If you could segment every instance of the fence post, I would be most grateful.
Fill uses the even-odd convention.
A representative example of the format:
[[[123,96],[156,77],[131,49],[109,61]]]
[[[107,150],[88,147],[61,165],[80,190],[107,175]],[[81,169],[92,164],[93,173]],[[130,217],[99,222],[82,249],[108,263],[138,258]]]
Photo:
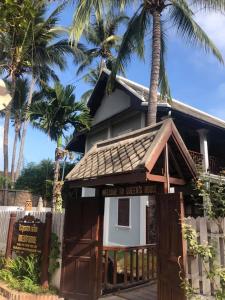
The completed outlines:
[[[13,233],[14,225],[16,221],[16,213],[11,213],[10,216],[9,226],[8,230],[7,243],[6,249],[5,258],[8,258],[12,256],[12,245]]]
[[[46,215],[44,238],[43,243],[43,249],[41,265],[41,284],[43,288],[48,288],[49,286],[48,276],[49,258],[50,246],[52,226],[52,213],[48,212]]]

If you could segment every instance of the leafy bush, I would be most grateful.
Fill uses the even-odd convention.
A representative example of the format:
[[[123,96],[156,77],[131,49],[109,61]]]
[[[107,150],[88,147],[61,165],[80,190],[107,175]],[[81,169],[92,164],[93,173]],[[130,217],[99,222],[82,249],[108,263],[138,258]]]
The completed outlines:
[[[58,260],[60,257],[60,243],[58,237],[55,233],[52,233],[51,236],[51,248],[49,258],[50,259],[48,271],[51,277],[58,268],[59,268],[59,264]]]
[[[40,258],[35,255],[30,255],[26,257],[17,256],[15,259],[1,259],[0,279],[6,282],[12,288],[20,291],[38,294],[36,293],[50,292],[45,290],[40,286]]]

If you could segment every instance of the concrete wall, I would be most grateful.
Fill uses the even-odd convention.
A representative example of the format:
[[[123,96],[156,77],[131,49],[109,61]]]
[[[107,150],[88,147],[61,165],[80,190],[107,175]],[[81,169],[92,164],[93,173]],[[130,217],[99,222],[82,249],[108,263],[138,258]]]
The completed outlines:
[[[134,115],[128,116],[126,119],[125,117],[121,120],[116,122],[112,122],[111,129],[111,136],[114,137],[119,136],[119,135],[131,132],[134,130],[140,129],[142,124],[142,118],[141,113],[139,113]]]
[[[97,111],[93,119],[93,123],[91,124],[95,125],[99,123],[124,110],[130,106],[130,97],[122,91],[118,89],[116,89],[113,93],[109,95],[105,95],[102,101],[101,105]]]
[[[36,195],[32,195],[31,192],[24,190],[9,190],[8,193],[8,199],[7,206],[25,206],[26,200],[32,199],[32,204],[34,207],[37,206],[38,202],[39,196]],[[0,205],[4,205],[3,200],[4,190],[0,190]]]
[[[104,128],[94,132],[88,134],[88,135],[86,143],[86,149],[84,150],[88,151],[96,142],[104,141],[103,140],[107,139],[108,135],[108,129],[106,128]]]
[[[130,197],[130,227],[118,226],[118,198],[116,197],[109,198],[105,198],[105,203],[104,226],[104,234],[103,241],[104,245],[108,245],[133,246],[147,243],[146,242],[146,214],[147,196],[140,196],[142,197],[136,196],[138,197]]]

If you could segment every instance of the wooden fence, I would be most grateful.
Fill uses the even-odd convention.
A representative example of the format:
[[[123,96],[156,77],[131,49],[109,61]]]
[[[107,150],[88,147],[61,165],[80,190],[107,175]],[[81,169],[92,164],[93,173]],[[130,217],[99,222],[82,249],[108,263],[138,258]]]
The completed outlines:
[[[115,246],[103,246],[103,270],[102,278],[103,292],[105,293],[145,283],[151,280],[156,279],[157,268],[156,253],[156,247],[155,243],[150,245],[136,246],[131,247]]]
[[[199,217],[197,218],[187,218],[186,223],[192,226],[192,228],[196,230],[197,234],[197,239],[198,243],[204,245],[209,244],[214,246],[216,253],[216,264],[219,267],[225,267],[225,218],[213,221],[205,217]],[[201,258],[193,255],[188,250],[187,257],[186,274],[193,289],[195,289],[197,294],[199,294],[201,299],[216,299],[213,297],[214,293],[214,284],[210,280],[207,275],[207,273],[210,269],[210,264],[203,262]],[[215,283],[217,287],[221,285],[218,279]]]
[[[5,253],[7,238],[9,223],[10,215],[12,211],[0,211],[0,250],[3,254]],[[59,241],[61,245],[61,251],[62,249],[63,230],[64,224],[64,213],[53,213],[52,226],[52,232],[58,235]],[[59,259],[60,267],[56,272],[53,277],[52,280],[52,284],[58,288],[59,288],[60,283],[61,265],[61,259]],[[45,222],[45,218],[46,212],[37,212],[31,211],[30,214],[35,216],[35,217],[40,219],[43,222]],[[24,217],[25,213],[25,211],[16,211],[17,216],[17,220]]]

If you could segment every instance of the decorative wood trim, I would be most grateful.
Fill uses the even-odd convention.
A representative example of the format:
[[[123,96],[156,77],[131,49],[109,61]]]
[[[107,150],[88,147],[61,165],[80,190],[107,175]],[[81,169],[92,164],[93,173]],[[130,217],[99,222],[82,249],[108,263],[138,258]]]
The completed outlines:
[[[142,161],[145,162],[145,167],[149,170],[147,171],[151,172],[161,154],[164,148],[166,143],[170,137],[172,132],[172,125],[171,127],[172,122],[170,119],[165,121],[164,122],[164,123],[160,129],[157,134],[157,136],[152,143],[150,147]]]
[[[162,183],[166,183],[167,181],[167,180],[166,176],[164,176],[152,174],[147,173],[147,179],[150,181],[158,182]],[[169,177],[170,184],[179,185],[185,185],[186,183],[187,182],[183,179],[171,177]]]
[[[146,182],[146,173],[144,172],[132,172],[134,173],[130,173],[114,174],[114,175],[98,177],[85,180],[85,179],[74,181],[67,181],[67,182],[70,186],[71,187],[89,187],[100,186],[108,184],[118,184],[137,183],[141,183]]]

